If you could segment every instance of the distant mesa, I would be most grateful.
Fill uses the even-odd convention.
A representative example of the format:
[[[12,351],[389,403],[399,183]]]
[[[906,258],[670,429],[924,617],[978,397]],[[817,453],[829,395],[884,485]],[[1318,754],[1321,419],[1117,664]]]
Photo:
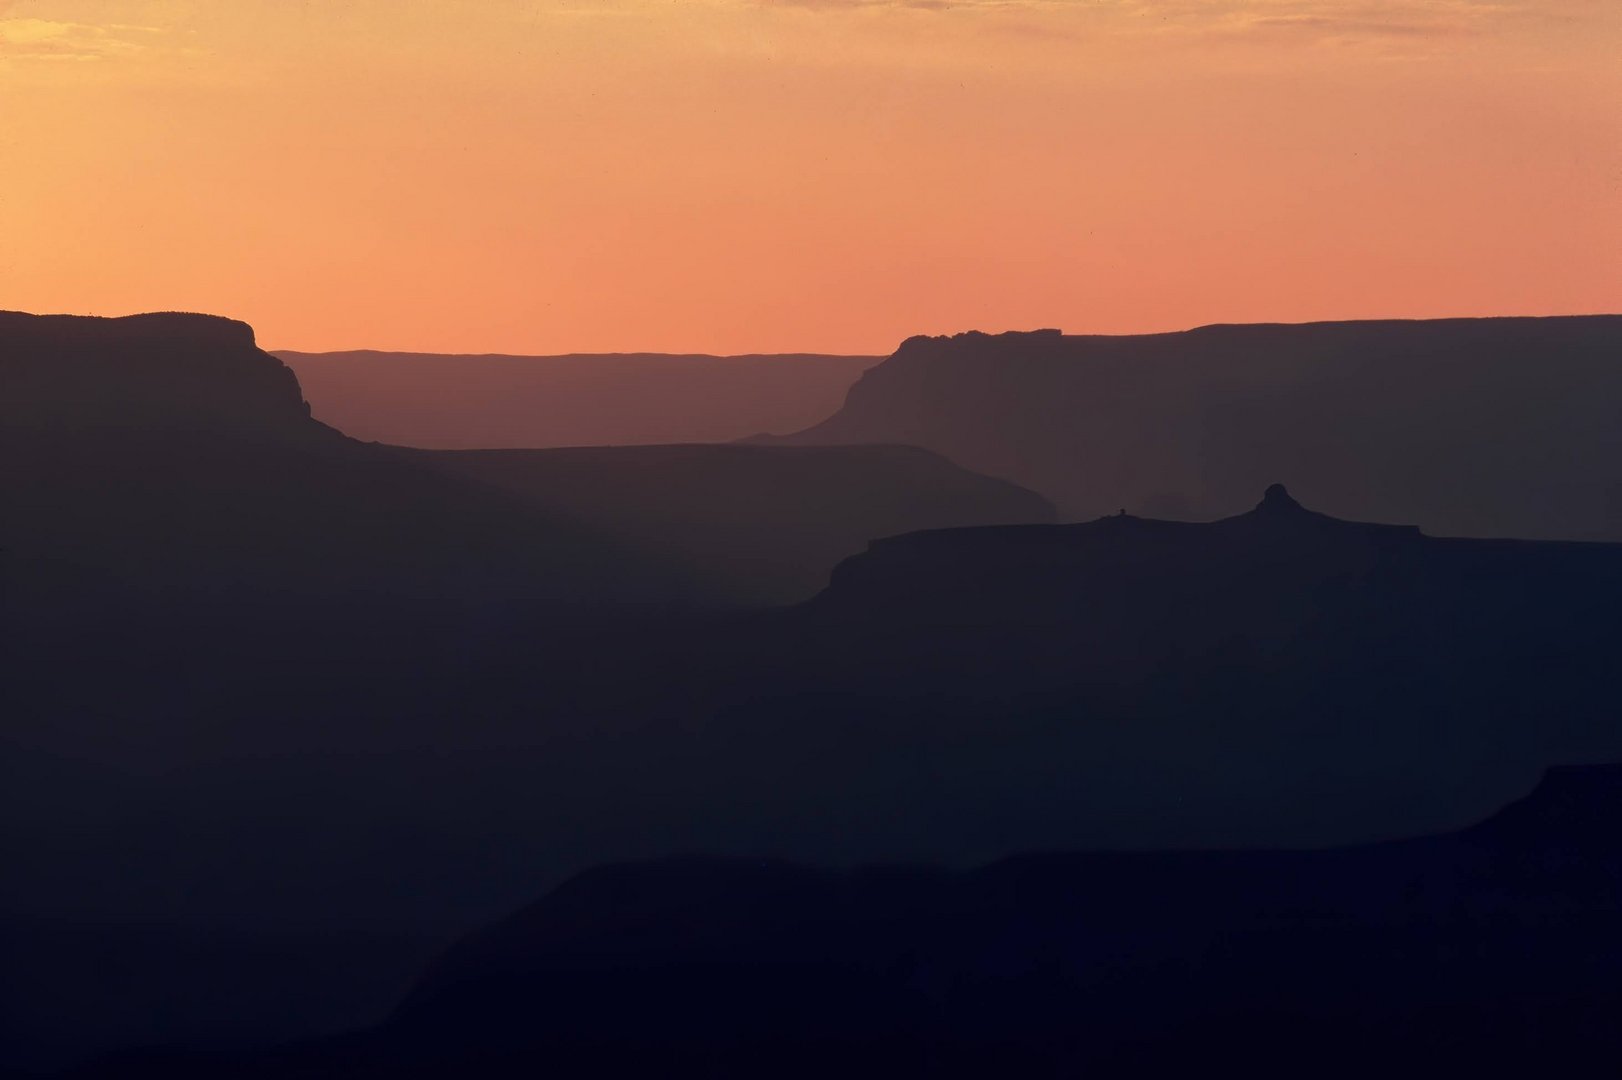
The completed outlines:
[[[785,439],[799,445],[905,443],[929,448],[977,472],[1010,480],[1049,497],[1070,521],[1146,506],[1185,520],[1213,520],[1236,513],[1265,484],[1281,478],[1326,512],[1349,520],[1413,522],[1434,535],[1622,541],[1622,364],[1622,316],[1207,326],[1181,333],[1128,336],[1065,336],[1052,331],[909,338],[888,360],[862,373],[838,413]]]
[[[421,448],[467,450],[731,442],[763,432],[787,433],[814,424],[837,410],[853,382],[883,357],[800,354],[722,356],[675,354],[457,355],[363,351],[320,353],[282,351],[275,354],[298,374],[316,417],[360,439]]]
[[[1295,576],[1383,572],[1400,560],[1460,566],[1495,560],[1527,570],[1571,562],[1599,567],[1622,566],[1622,545],[1500,544],[1426,537],[1415,526],[1345,521],[1305,508],[1281,484],[1273,483],[1250,511],[1213,522],[1193,523],[1141,517],[1122,511],[1080,524],[1016,525],[922,531],[874,540],[865,553],[845,561],[835,571],[832,587],[816,603],[871,602],[884,595],[890,611],[916,614],[951,605],[966,613],[982,603],[1010,617],[1048,613],[1061,618],[1070,603],[1096,610],[1103,601],[1146,610],[1166,602],[1181,589],[1220,593],[1225,584],[1252,574],[1272,576],[1284,566],[1295,567]]]

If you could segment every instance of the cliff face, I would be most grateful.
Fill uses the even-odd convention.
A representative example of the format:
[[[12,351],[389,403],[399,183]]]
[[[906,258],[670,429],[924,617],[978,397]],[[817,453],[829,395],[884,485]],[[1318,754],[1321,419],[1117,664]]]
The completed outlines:
[[[205,430],[303,439],[319,435],[292,370],[256,347],[253,329],[243,322],[208,315],[168,313],[102,318],[0,312],[0,409],[6,427],[90,429]]]
[[[1622,539],[1622,374],[1622,316],[1212,327],[1182,333],[1123,337],[1063,336],[1053,332],[912,339],[855,383],[840,413],[788,439],[801,444],[895,442],[924,445],[974,470],[1012,480],[1052,498],[1067,517],[1088,518],[1126,507],[1136,514],[1205,521],[1236,512],[1266,483],[1280,479],[1329,513],[1358,520],[1414,522],[1435,535],[1518,536],[1544,539]]]
[[[0,490],[9,511],[0,527],[8,595],[51,607],[59,596],[94,597],[131,590],[140,595],[205,596],[228,603],[270,595],[390,594],[412,596],[500,595],[565,597],[614,595],[613,580],[623,575],[645,589],[656,570],[593,533],[558,521],[543,510],[455,481],[352,440],[312,419],[293,372],[258,347],[247,324],[213,316],[163,313],[109,319],[3,313],[0,317]]]

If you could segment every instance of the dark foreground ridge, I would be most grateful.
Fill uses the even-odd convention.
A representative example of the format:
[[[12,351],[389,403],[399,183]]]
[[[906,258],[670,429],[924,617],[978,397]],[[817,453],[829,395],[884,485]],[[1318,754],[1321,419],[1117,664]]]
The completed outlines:
[[[1132,336],[1066,336],[1054,331],[913,338],[855,382],[840,412],[788,439],[799,444],[898,442],[927,447],[975,471],[1011,480],[1051,498],[1066,518],[1089,518],[1125,507],[1148,516],[1207,521],[1237,512],[1264,484],[1280,479],[1320,509],[1349,520],[1413,522],[1433,535],[1510,536],[1557,540],[1622,539],[1622,365],[1622,316],[1209,326],[1181,333]]]
[[[1599,830],[1560,831],[1615,801],[1610,773],[1557,772],[1553,796],[1468,828],[1532,787],[1548,763],[1622,761],[1615,707],[1622,545],[1433,539],[1409,527],[1342,522],[1301,508],[1275,489],[1252,512],[1205,525],[1112,516],[1088,524],[937,530],[884,541],[845,563],[817,601],[778,612],[706,618],[586,619],[549,610],[347,604],[173,622],[104,620],[63,640],[32,627],[7,649],[16,738],[51,752],[7,756],[12,910],[50,914],[9,924],[15,1040],[41,1043],[35,1058],[210,1037],[260,1044],[365,1024],[388,1008],[438,943],[591,865],[708,851],[753,882],[753,855],[807,865],[981,866],[1020,851],[1090,851],[1068,870],[1106,931],[1094,939],[1058,907],[1022,908],[1027,878],[1005,876],[1015,913],[966,970],[997,973],[954,998],[928,973],[960,960],[917,946],[919,987],[824,970],[753,973],[710,993],[692,972],[587,970],[491,1009],[491,1054],[535,1030],[563,1055],[699,1053],[681,1039],[721,1037],[682,1004],[806,1041],[808,1018],[837,1005],[830,1024],[912,1040],[914,1017],[940,1053],[992,1071],[996,1046],[1078,1060],[1210,1046],[1225,1059],[1328,1045],[1396,1047],[1395,1008],[1425,1048],[1450,1032],[1491,1029],[1480,1045],[1511,1054],[1494,1032],[1563,1032],[1593,1012],[1575,949],[1609,957],[1611,929],[1546,928],[1518,907],[1457,923],[1449,897],[1488,904],[1510,872],[1559,899],[1610,880],[1588,844]],[[581,879],[574,923],[550,922],[551,948],[639,920],[656,943],[671,898],[634,870]],[[1420,921],[1386,932],[1400,852],[1381,840],[1457,832],[1446,851],[1484,853],[1417,873]],[[762,887],[813,910],[844,875],[792,869]],[[1452,998],[1479,967],[1498,1004]],[[1232,1028],[1200,1011],[1242,989]],[[1094,962],[1113,974],[1106,990],[1066,981]],[[927,904],[968,895],[926,872]],[[1265,995],[1282,986],[1312,1004],[1304,1017]],[[449,1061],[465,1058],[467,1031],[446,1020]],[[633,967],[647,939],[627,935],[610,950]],[[1461,1033],[1444,1051],[1469,1062],[1479,1045]],[[584,1036],[561,1035],[542,1019],[575,1017]],[[881,873],[914,905],[911,872]],[[903,907],[895,939],[910,942],[916,907]],[[1277,854],[1358,845],[1362,855]],[[701,866],[698,891],[690,915],[716,887]],[[735,941],[724,904],[713,941]],[[795,935],[756,938],[765,957]],[[1515,830],[1542,838],[1522,860]],[[1490,884],[1450,883],[1462,865]],[[1350,974],[1321,982],[1307,961]],[[1502,1028],[1477,1010],[1513,1012]],[[133,941],[135,926],[174,926]]]
[[[369,598],[172,610],[104,604],[87,620],[10,606],[1,658],[9,703],[4,765],[8,974],[0,1032],[37,1061],[157,1040],[294,1037],[375,1017],[435,943],[590,865],[685,851],[771,856],[817,865],[892,863],[974,866],[1020,851],[1308,849],[1459,830],[1527,789],[1548,763],[1622,761],[1614,676],[1622,641],[1622,545],[1433,539],[1410,527],[1343,522],[1297,507],[1276,489],[1256,510],[1213,524],[1160,522],[1116,514],[1087,524],[934,530],[881,541],[842,564],[819,599],[775,612],[700,617]]]
[[[237,1055],[154,1054],[105,1063],[89,1076],[460,1076],[694,1074],[717,1076],[1140,1076],[1235,1070],[1253,1076],[1595,1075],[1622,1047],[1622,766],[1552,769],[1528,797],[1470,829],[1436,837],[1325,851],[1059,854],[1018,857],[965,873],[918,867],[871,867],[843,873],[762,860],[688,858],[605,867],[579,876],[524,910],[468,937],[439,960],[386,1024],[351,1036]]]

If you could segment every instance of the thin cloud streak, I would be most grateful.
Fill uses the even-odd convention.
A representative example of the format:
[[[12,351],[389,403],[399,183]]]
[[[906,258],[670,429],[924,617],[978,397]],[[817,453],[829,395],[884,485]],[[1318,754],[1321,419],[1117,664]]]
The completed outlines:
[[[942,14],[1044,14],[1058,21],[1067,18],[1086,19],[1093,28],[1123,33],[1215,35],[1226,37],[1294,35],[1305,39],[1478,37],[1529,20],[1568,21],[1599,10],[1585,0],[1573,3],[1479,2],[1472,0],[1415,0],[1378,4],[1360,0],[1258,0],[1230,3],[1194,3],[1178,0],[1151,3],[1144,0],[746,0],[757,8],[798,9],[829,13],[878,10],[921,11]]]
[[[160,32],[153,28],[120,24],[101,25],[21,17],[17,18],[0,18],[0,60],[65,61],[93,62],[136,54],[148,48],[146,42],[136,38],[153,36]],[[8,9],[0,6],[0,14]]]

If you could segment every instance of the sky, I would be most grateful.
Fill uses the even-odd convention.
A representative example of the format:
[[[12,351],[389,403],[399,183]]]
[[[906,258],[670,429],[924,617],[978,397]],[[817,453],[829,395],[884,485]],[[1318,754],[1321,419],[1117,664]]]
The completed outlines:
[[[888,352],[909,334],[1056,327],[1078,333],[1145,332],[1216,322],[1622,312],[1622,3],[1612,0],[26,0],[0,0],[0,308],[113,315],[146,310],[205,310],[251,321],[266,348],[542,352],[639,350]]]

